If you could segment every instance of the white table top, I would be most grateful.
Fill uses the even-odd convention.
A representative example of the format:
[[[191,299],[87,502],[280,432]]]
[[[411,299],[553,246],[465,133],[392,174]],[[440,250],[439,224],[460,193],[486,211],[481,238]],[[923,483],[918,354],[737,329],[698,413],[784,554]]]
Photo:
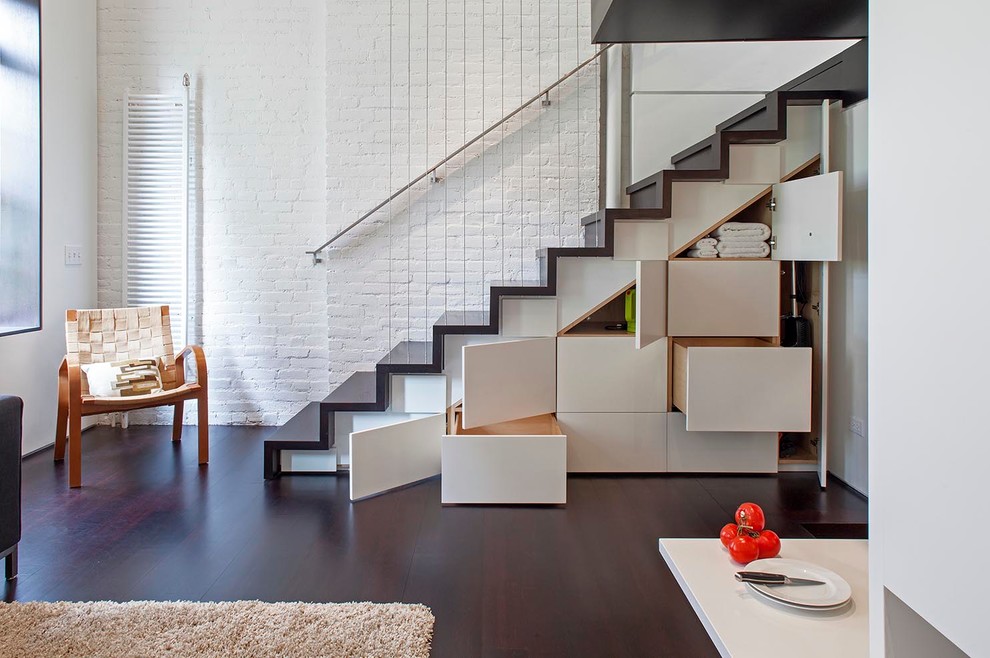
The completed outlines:
[[[746,585],[734,580],[734,573],[744,568],[732,561],[718,539],[659,539],[659,550],[722,656],[737,658],[782,656],[845,658],[865,657],[869,654],[867,540],[782,539],[781,557],[812,562],[836,572],[848,581],[852,589],[852,600],[848,606],[836,611],[803,611],[770,602],[749,591]]]

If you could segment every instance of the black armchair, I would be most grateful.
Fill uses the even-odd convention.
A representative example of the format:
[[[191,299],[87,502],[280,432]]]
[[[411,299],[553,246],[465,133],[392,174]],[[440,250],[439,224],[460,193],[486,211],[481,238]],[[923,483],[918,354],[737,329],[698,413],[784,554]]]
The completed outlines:
[[[0,396],[0,558],[6,561],[6,580],[14,579],[17,574],[17,546],[21,536],[21,467],[22,419],[23,403],[20,398],[13,396]]]

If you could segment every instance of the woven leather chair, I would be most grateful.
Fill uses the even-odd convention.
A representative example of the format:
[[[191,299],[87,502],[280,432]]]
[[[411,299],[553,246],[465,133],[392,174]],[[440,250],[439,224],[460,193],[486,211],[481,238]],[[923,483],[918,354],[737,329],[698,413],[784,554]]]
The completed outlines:
[[[23,401],[18,397],[2,395],[0,399],[0,559],[6,562],[5,574],[8,581],[17,576],[18,543],[21,537],[21,466]]]
[[[55,448],[55,461],[64,460],[66,448],[66,429],[68,425],[69,487],[81,487],[81,419],[85,416],[163,406],[174,406],[172,441],[181,440],[184,401],[198,400],[199,464],[206,464],[209,459],[207,369],[204,353],[199,346],[186,346],[178,354],[174,353],[168,305],[151,307],[89,310],[67,310],[66,315],[66,334],[67,354],[59,369],[59,396]],[[132,359],[160,359],[163,390],[159,393],[121,397],[97,397],[90,394],[87,379],[80,368],[82,364],[120,361]],[[184,360],[190,353],[195,359],[197,378],[195,382],[185,382]]]

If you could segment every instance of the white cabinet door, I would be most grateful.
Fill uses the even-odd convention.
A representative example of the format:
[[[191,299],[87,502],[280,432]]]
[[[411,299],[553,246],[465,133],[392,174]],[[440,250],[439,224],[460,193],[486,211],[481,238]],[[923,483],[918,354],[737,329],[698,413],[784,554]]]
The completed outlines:
[[[568,473],[587,472],[630,472],[634,473],[663,472],[667,470],[666,413],[558,413],[557,419],[563,432],[567,435],[567,469]]]
[[[558,338],[557,407],[559,412],[667,412],[667,386],[668,340],[661,339],[637,351],[633,336],[564,336]]]
[[[750,261],[685,259],[669,261],[669,269],[667,334],[678,337],[734,336],[751,337],[773,337],[779,335],[780,299],[780,264],[770,260]]]
[[[666,302],[667,286],[667,261],[638,261],[636,271],[636,325],[635,342],[637,350],[648,346],[667,335],[667,306]]]
[[[554,412],[556,403],[556,337],[463,346],[463,427],[470,428]]]
[[[357,500],[438,475],[441,470],[441,441],[446,429],[446,412],[435,415],[367,430],[352,432],[349,437],[350,470],[349,479],[351,500]]]
[[[772,259],[780,261],[841,261],[842,227],[842,172],[838,171],[816,176],[808,177],[774,185],[773,197],[775,201],[775,207],[772,217],[774,240]]]
[[[687,431],[685,415],[681,413],[665,414],[667,421],[667,468],[669,472],[708,473],[776,473],[778,469],[778,432],[709,432]]]

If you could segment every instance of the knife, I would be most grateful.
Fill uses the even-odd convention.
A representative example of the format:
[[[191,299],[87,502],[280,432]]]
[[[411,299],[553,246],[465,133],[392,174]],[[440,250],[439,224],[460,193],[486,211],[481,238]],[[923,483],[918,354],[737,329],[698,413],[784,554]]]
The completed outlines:
[[[746,571],[740,571],[735,574],[736,581],[768,585],[823,585],[827,583],[822,581],[807,579],[790,577],[786,575],[766,572]]]

